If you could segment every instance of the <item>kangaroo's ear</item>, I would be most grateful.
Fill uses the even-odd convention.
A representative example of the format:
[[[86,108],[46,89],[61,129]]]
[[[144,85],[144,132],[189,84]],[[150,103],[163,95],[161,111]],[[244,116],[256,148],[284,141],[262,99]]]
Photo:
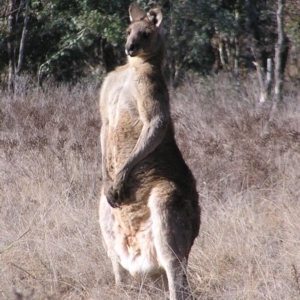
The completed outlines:
[[[147,14],[149,20],[155,24],[155,26],[159,28],[161,25],[163,17],[161,9],[161,7],[156,5],[151,8]]]
[[[129,8],[129,14],[131,23],[132,22],[142,20],[144,17],[145,19],[146,14],[140,7],[138,4],[134,3],[132,3]]]

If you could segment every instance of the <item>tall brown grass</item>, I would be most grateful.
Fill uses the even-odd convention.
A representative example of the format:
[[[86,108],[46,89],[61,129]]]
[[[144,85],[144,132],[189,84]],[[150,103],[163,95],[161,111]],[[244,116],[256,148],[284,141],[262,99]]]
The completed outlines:
[[[300,299],[300,291],[300,91],[287,91],[282,108],[271,116],[270,104],[258,105],[258,94],[255,81],[250,79],[238,86],[223,75],[194,83],[187,82],[180,90],[175,92],[171,103],[177,141],[197,179],[202,209],[202,225],[199,236],[191,252],[188,277],[195,299]],[[101,184],[100,161],[98,95],[99,84],[82,83],[74,87],[58,86],[49,82],[44,92],[33,88],[28,77],[19,78],[15,96],[0,91],[0,299],[164,299],[164,293],[146,280],[138,283],[133,281],[122,287],[115,288],[111,265],[102,247],[98,221],[99,189]]]

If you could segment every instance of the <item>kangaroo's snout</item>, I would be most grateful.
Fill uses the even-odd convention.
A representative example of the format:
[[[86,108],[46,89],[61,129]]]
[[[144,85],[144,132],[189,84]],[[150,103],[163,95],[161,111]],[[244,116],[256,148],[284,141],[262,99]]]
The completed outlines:
[[[125,51],[126,55],[128,55],[132,57],[136,55],[137,55],[139,49],[139,45],[135,43],[127,43],[125,47]]]

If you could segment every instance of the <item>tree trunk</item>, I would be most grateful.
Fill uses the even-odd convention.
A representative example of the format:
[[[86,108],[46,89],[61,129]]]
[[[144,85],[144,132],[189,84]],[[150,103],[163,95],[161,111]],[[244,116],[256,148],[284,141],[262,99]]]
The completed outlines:
[[[235,48],[234,59],[234,67],[233,65],[234,71],[234,76],[237,81],[239,77],[239,58],[240,54],[239,35],[239,31],[240,30],[236,29],[234,41]],[[239,11],[240,7],[240,3],[239,1],[236,5],[235,12],[235,19],[237,26],[239,26],[240,20],[240,13]]]
[[[16,0],[9,0],[8,24],[8,31],[9,33],[7,45],[8,53],[8,58],[9,62],[8,65],[8,73],[9,71],[8,78],[8,90],[13,92],[14,88],[15,67],[14,51],[15,45],[15,18]]]
[[[29,17],[29,4],[30,0],[26,0],[26,8],[24,22],[20,44],[19,52],[18,63],[17,67],[16,74],[19,75],[22,68],[24,55],[25,42],[27,33],[27,28]]]
[[[265,84],[266,93],[267,97],[269,97],[271,89],[272,77],[272,60],[273,59],[269,58],[267,60],[267,68]]]
[[[256,4],[256,0],[245,0],[246,23],[247,47],[246,45],[247,52],[246,50],[246,56],[247,62],[248,72],[251,72],[253,69],[253,59],[254,57],[257,63],[257,60],[259,64],[261,64],[260,60],[258,61],[257,53],[259,53],[258,49],[257,48],[257,39],[259,39],[259,35],[257,34],[258,30],[257,31],[258,23],[258,17]]]
[[[235,48],[234,65],[234,76],[237,81],[239,78],[239,64],[240,48],[238,38],[236,38],[235,41]]]
[[[267,60],[267,66],[266,75],[259,62],[253,62],[253,63],[256,67],[258,80],[259,86],[259,90],[260,94],[259,97],[259,101],[260,103],[264,103],[267,99],[268,100],[270,94],[270,90],[272,79],[272,61],[269,57]]]
[[[220,38],[219,43],[219,52],[221,64],[224,69],[226,68],[225,56],[224,49],[224,43],[222,39],[221,38],[220,36],[219,40]]]
[[[282,58],[283,60],[284,40],[284,32],[283,17],[285,0],[278,0],[278,7],[276,17],[277,15],[277,24],[278,40],[276,45],[275,54],[275,83],[274,100],[274,104],[275,106],[282,101],[282,97],[283,75],[283,63]]]

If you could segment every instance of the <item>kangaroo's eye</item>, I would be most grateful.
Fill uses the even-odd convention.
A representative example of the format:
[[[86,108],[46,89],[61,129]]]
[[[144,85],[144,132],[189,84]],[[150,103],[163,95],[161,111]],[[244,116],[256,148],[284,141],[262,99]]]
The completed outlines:
[[[126,32],[127,32],[127,35],[130,35],[130,31],[131,32],[129,28]]]
[[[148,37],[149,39],[150,33],[148,32],[144,32],[143,35],[143,37],[147,39]]]

